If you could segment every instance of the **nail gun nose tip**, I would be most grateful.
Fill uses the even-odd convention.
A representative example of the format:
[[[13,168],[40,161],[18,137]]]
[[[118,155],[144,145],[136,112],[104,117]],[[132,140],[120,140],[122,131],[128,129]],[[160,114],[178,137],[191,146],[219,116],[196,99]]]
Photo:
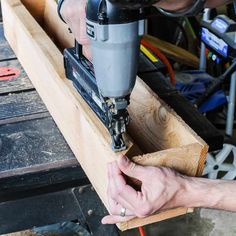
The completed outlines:
[[[117,152],[121,151],[126,150],[127,147],[126,147],[122,134],[120,134],[112,136],[112,147],[113,151]]]

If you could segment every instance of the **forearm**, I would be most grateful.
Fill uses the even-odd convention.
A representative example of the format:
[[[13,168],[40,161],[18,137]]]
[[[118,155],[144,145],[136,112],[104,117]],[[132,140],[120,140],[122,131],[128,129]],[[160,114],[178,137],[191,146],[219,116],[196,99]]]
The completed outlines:
[[[207,0],[206,3],[206,7],[209,8],[213,8],[223,5],[228,4],[234,1],[230,0]]]
[[[154,5],[154,6],[162,8],[166,10],[175,11],[182,11],[189,7],[193,5],[194,0],[162,0],[155,4]],[[227,4],[233,2],[232,0],[206,0],[205,7],[208,8],[213,8],[217,7],[221,5]]]
[[[220,209],[232,211],[236,211],[236,181],[212,180],[200,178],[184,178],[184,182],[183,186],[184,186],[182,190],[178,196],[179,202],[178,204],[187,207],[202,207]]]

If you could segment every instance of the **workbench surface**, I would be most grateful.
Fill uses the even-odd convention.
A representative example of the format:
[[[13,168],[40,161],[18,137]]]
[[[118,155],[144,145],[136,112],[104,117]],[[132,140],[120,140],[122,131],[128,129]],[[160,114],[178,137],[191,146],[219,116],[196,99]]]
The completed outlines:
[[[8,80],[4,77],[7,73],[1,73],[0,82],[0,178],[14,175],[14,173],[25,173],[41,171],[46,168],[52,170],[61,166],[71,166],[78,167],[79,165],[73,154],[64,139],[32,84],[3,36],[3,27],[0,23],[0,70],[6,67],[15,68],[19,71],[19,75],[12,79]],[[54,179],[50,179],[52,184]]]

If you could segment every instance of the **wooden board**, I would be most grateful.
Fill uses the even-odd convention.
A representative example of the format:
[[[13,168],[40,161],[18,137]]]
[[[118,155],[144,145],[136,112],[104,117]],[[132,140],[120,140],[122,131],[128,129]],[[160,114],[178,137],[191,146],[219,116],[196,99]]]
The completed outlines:
[[[106,191],[108,182],[107,175],[107,163],[116,160],[116,154],[111,150],[110,143],[110,137],[106,129],[100,121],[77,92],[70,81],[65,78],[62,54],[58,48],[72,43],[71,36],[66,29],[66,25],[57,17],[55,1],[49,0],[45,0],[45,10],[42,16],[37,15],[37,20],[46,28],[44,31],[27,10],[20,0],[2,0],[5,34],[7,39],[43,100],[69,145],[74,153],[104,204],[108,207]],[[203,165],[207,150],[207,144],[199,137],[183,122],[181,118],[162,101],[138,78],[136,85],[131,97],[131,103],[129,110],[132,121],[131,122],[129,134],[127,137],[128,149],[123,153],[132,158],[142,165],[150,165],[149,161],[152,160],[152,165],[158,165],[162,164],[178,169],[182,172],[192,175],[198,174]],[[187,213],[188,209],[181,208],[163,212],[143,219],[135,219],[119,226],[122,231],[131,228],[165,219]],[[34,4],[34,2],[24,1],[28,9],[32,9],[27,4]],[[46,34],[48,26],[50,29],[50,35],[54,41]],[[60,34],[60,30],[66,33]]]
[[[151,42],[161,51],[169,58],[173,60],[182,64],[187,65],[194,68],[199,68],[199,58],[193,54],[182,48],[178,47],[177,46],[154,37],[150,35],[145,35],[144,38],[145,39]]]
[[[201,137],[206,141],[209,146],[209,151],[214,151],[222,149],[223,141],[223,137],[222,133],[213,126],[211,122],[196,109],[193,104],[184,97],[180,95],[179,91],[173,88],[170,82],[165,78],[163,74],[154,71],[147,73],[141,75],[142,80],[149,86],[150,86],[153,91],[171,107],[174,109],[177,114],[179,114],[184,121]]]

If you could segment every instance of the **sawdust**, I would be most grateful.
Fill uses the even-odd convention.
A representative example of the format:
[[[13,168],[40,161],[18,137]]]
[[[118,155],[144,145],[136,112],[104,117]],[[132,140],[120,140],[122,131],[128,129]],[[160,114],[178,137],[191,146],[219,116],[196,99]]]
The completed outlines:
[[[1,235],[2,236],[36,236],[36,234],[29,230],[25,231],[19,232],[14,233]]]

